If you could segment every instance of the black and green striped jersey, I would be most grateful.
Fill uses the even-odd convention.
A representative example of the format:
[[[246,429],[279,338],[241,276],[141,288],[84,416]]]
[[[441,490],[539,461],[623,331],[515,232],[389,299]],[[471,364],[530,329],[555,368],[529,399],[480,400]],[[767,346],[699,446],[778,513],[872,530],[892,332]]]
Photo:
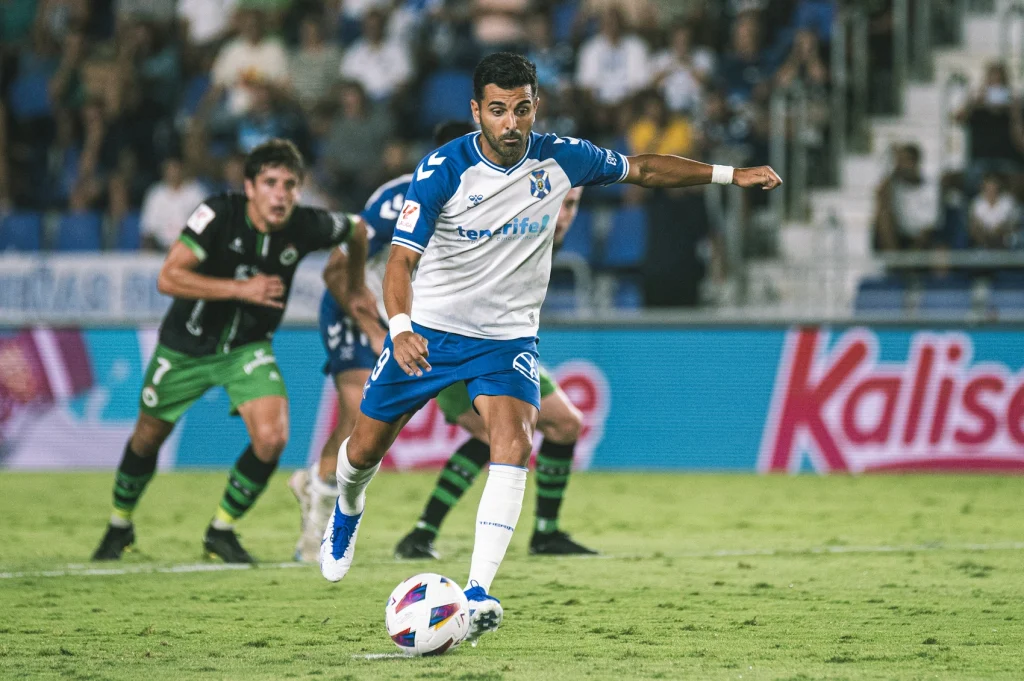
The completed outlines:
[[[243,195],[231,193],[211,197],[199,206],[188,219],[180,239],[201,260],[196,272],[207,276],[243,280],[260,273],[279,276],[284,282],[286,303],[297,266],[306,254],[346,242],[350,235],[353,223],[348,215],[299,205],[285,226],[277,231],[266,233],[254,229],[246,215],[247,198]],[[175,298],[161,325],[159,342],[170,349],[196,357],[228,352],[234,348],[253,342],[270,340],[282,320],[284,310],[232,300],[207,301]]]

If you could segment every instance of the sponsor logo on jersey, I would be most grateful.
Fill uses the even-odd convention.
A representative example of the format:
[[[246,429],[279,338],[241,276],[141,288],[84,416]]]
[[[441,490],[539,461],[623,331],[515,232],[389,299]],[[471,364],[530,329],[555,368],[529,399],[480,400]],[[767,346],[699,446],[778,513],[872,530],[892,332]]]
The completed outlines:
[[[298,251],[294,245],[289,244],[282,252],[279,259],[281,264],[285,266],[289,266],[295,263],[298,258]]]
[[[240,237],[236,237],[229,246],[229,249],[239,254],[244,254],[244,250],[242,240]]]
[[[543,199],[550,193],[551,189],[550,177],[546,170],[541,169],[530,173],[530,191],[532,196],[539,199]]]
[[[931,470],[1023,470],[1024,459],[1024,375],[999,362],[974,362],[972,338],[962,332],[913,334],[905,359],[880,361],[880,337],[869,329],[852,329],[833,340],[827,331],[812,328],[791,331],[787,336],[761,445],[759,467],[761,471],[797,471],[806,458],[817,471],[849,472]]]
[[[521,374],[532,381],[539,384],[539,367],[536,357],[529,353],[524,352],[517,355],[513,361],[513,368]]]
[[[274,355],[267,355],[264,350],[259,349],[254,352],[254,358],[243,366],[244,373],[247,375],[251,375],[256,368],[265,365],[273,364],[277,361]]]
[[[210,223],[216,216],[215,212],[206,204],[202,202],[195,210],[188,219],[186,223],[188,227],[192,229],[197,234],[201,234]]]
[[[551,216],[546,215],[541,218],[540,222],[531,222],[529,217],[515,218],[510,222],[503,226],[494,230],[481,230],[465,229],[462,225],[455,228],[460,239],[475,241],[483,239],[493,238],[499,241],[510,241],[528,239],[537,237],[545,231],[551,221]]]
[[[349,226],[350,221],[347,215],[343,213],[331,213],[332,223],[332,241],[340,241],[343,234],[345,233]]]
[[[483,201],[483,195],[472,195],[468,197],[472,208],[476,206]]]
[[[400,215],[396,225],[397,230],[412,233],[414,230],[420,214],[421,206],[418,202],[410,200],[406,200],[404,204]]]

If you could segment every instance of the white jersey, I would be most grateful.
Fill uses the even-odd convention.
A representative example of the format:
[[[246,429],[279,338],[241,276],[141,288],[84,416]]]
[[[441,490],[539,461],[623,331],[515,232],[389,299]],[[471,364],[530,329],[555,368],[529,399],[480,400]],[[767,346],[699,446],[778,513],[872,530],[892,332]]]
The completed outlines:
[[[628,173],[628,161],[623,155],[575,138],[531,134],[523,160],[508,169],[489,162],[481,151],[481,133],[473,133],[447,144],[423,160],[415,172],[395,228],[392,244],[423,254],[413,281],[412,321],[431,329],[472,337],[503,340],[537,336],[539,315],[550,277],[552,249],[556,221],[565,195],[574,186],[605,185],[622,181]]]

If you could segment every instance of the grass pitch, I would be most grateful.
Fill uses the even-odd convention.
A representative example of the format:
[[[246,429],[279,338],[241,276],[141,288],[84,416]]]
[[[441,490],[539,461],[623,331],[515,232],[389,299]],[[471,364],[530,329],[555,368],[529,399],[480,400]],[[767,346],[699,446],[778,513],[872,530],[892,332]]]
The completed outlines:
[[[410,527],[434,481],[431,474],[382,474],[371,485],[354,568],[341,584],[327,584],[314,567],[287,567],[299,521],[282,474],[240,528],[246,547],[265,562],[263,569],[157,572],[173,566],[206,567],[199,557],[202,532],[222,492],[224,472],[157,475],[137,512],[138,550],[112,568],[121,574],[90,574],[86,560],[103,532],[112,482],[111,474],[0,474],[0,679],[531,679],[1020,679],[1022,672],[1024,523],[1020,522],[1024,479],[1012,477],[777,477],[633,474],[579,474],[570,484],[563,527],[605,554],[599,558],[532,558],[525,552],[532,520],[532,488],[518,532],[493,589],[507,607],[504,626],[479,644],[432,659],[371,658],[396,651],[383,629],[384,600],[397,582],[420,571],[438,571],[462,583],[468,568],[479,483],[447,522],[438,545],[445,557],[440,563],[397,563],[390,558],[393,544]]]

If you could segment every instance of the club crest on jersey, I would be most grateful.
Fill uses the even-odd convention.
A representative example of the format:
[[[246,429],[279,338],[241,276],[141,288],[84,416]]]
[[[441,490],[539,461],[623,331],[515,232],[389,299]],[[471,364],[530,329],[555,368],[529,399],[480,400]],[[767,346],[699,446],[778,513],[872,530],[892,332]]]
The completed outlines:
[[[298,252],[294,245],[289,244],[282,252],[279,259],[281,264],[285,266],[289,266],[295,263],[298,258]]]
[[[541,169],[530,173],[530,187],[531,195],[536,198],[542,199],[550,193],[551,189],[551,185],[549,175],[546,170]]]
[[[513,368],[528,379],[539,384],[539,366],[536,358],[530,353],[524,352],[517,355],[513,362]]]

